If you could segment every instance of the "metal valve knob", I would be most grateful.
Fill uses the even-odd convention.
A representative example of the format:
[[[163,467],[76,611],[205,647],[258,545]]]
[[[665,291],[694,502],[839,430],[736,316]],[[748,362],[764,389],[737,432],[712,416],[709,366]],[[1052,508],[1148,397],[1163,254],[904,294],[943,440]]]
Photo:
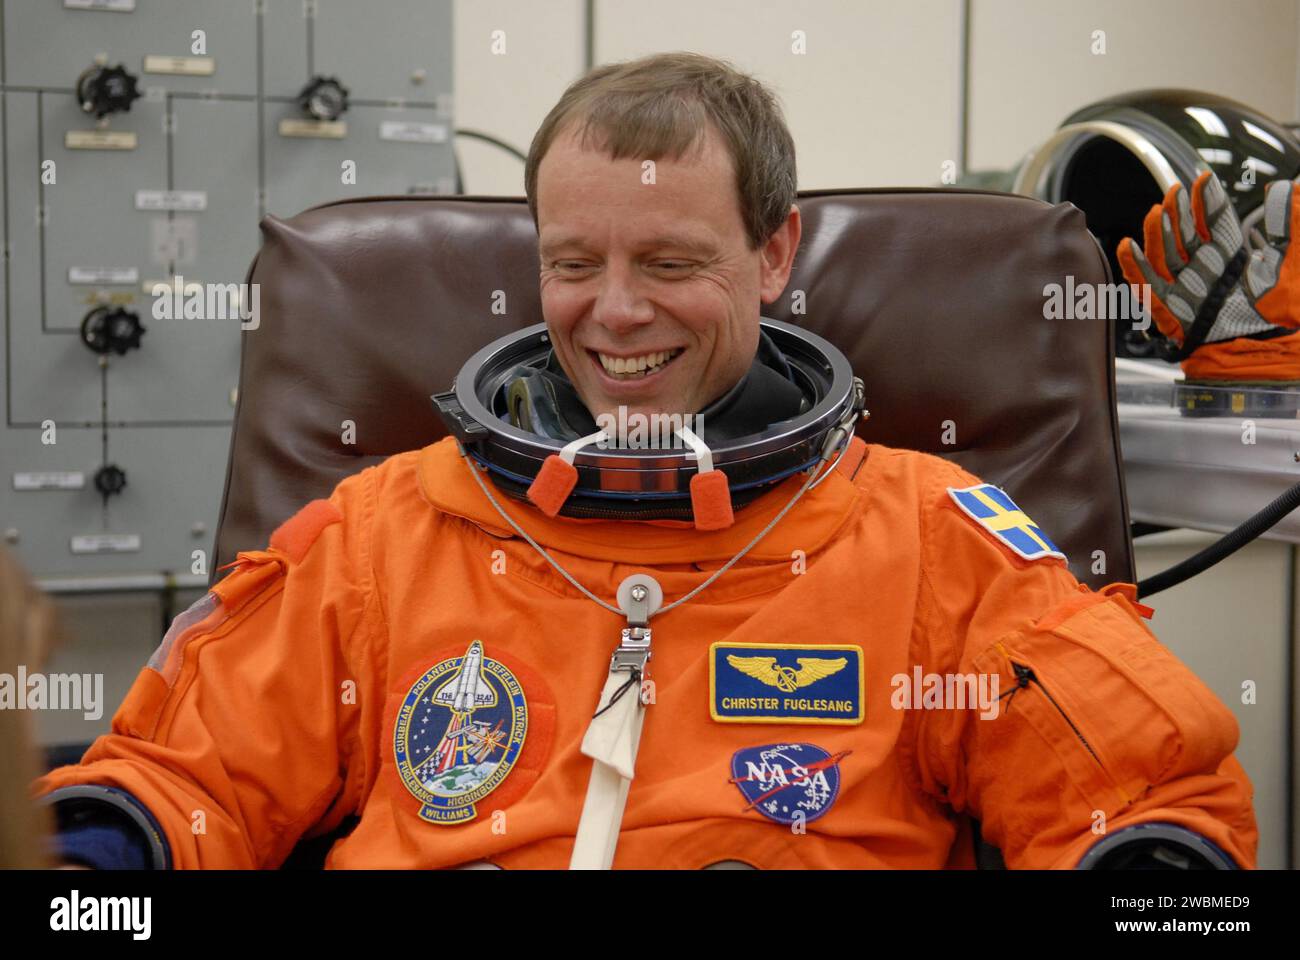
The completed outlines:
[[[127,484],[125,471],[113,464],[101,466],[94,476],[94,485],[97,491],[106,499],[112,495],[120,494]]]
[[[318,121],[336,121],[348,108],[349,91],[334,77],[315,76],[299,94],[297,100],[300,109],[309,117]]]
[[[103,355],[112,352],[122,356],[130,349],[139,348],[142,334],[147,331],[141,324],[137,314],[118,307],[100,306],[87,313],[81,324],[81,341],[95,353]]]
[[[133,101],[141,96],[137,88],[137,79],[120,64],[114,67],[96,65],[89,68],[80,75],[76,84],[76,94],[83,112],[101,118],[111,113],[129,111]]]

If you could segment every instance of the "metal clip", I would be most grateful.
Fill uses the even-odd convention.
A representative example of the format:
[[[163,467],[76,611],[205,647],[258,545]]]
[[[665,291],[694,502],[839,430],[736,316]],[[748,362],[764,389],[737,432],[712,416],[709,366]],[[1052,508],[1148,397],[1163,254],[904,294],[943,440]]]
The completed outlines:
[[[651,654],[652,631],[648,624],[651,617],[662,604],[662,589],[652,577],[644,574],[636,574],[624,579],[617,591],[618,605],[627,617],[628,625],[621,631],[621,642],[611,658],[610,672],[638,672],[644,679],[646,672],[646,666]]]
[[[647,663],[650,658],[652,634],[650,627],[630,627],[622,629],[621,644],[612,655],[610,668],[610,672],[635,671],[644,677]]]
[[[827,460],[843,445],[847,449],[847,441],[851,440],[856,422],[861,414],[863,420],[869,418],[865,406],[865,387],[862,379],[854,377],[853,398],[836,426],[827,434],[822,446],[818,465]]]

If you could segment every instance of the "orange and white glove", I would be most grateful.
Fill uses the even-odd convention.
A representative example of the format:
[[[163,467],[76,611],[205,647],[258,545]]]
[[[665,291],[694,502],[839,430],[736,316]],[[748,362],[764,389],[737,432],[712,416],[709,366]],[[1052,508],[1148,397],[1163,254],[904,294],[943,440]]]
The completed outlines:
[[[1260,250],[1247,249],[1240,223],[1218,178],[1206,170],[1194,182],[1190,194],[1178,183],[1167,192],[1162,203],[1151,208],[1144,221],[1144,249],[1126,237],[1120,244],[1117,257],[1126,280],[1134,286],[1150,285],[1153,320],[1172,344],[1165,358],[1180,362],[1188,379],[1236,381],[1300,380],[1300,264],[1289,243],[1300,230],[1300,213],[1293,181],[1277,181],[1267,185],[1263,222],[1268,245]]]

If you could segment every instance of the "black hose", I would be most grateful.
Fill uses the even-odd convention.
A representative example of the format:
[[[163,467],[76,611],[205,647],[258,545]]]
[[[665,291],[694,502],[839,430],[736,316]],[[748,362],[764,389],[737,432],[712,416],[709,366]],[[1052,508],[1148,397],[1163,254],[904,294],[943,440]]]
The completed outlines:
[[[465,128],[454,129],[454,135],[479,140],[495,146],[512,155],[521,161],[527,162],[527,155],[516,147],[501,139],[477,130]]]
[[[1300,505],[1300,483],[1297,483],[1249,519],[1217,541],[1191,557],[1137,584],[1137,595],[1143,598],[1170,588],[1204,571],[1259,537]]]

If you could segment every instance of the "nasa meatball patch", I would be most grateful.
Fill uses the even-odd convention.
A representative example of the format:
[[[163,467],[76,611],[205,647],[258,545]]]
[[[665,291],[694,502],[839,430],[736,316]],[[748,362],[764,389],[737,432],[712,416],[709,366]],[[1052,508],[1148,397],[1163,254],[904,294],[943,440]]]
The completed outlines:
[[[732,756],[730,782],[737,785],[746,802],[745,811],[755,811],[770,820],[784,824],[813,821],[827,813],[838,796],[841,782],[839,764],[851,751],[842,751],[834,755],[808,742],[766,745],[741,749]]]
[[[554,702],[530,671],[512,667],[489,654],[480,640],[474,638],[459,656],[447,656],[403,682],[405,692],[391,713],[392,757],[399,782],[417,803],[412,805],[420,819],[433,824],[458,824],[476,819],[479,804],[492,793],[495,807],[502,806],[536,780],[549,749],[554,717]],[[515,790],[499,789],[511,778]],[[520,672],[533,681],[527,691]]]
[[[947,488],[947,492],[959,508],[971,519],[1016,554],[1026,560],[1037,560],[1051,557],[1066,560],[1066,556],[1028,516],[998,487],[986,483],[964,488]]]

